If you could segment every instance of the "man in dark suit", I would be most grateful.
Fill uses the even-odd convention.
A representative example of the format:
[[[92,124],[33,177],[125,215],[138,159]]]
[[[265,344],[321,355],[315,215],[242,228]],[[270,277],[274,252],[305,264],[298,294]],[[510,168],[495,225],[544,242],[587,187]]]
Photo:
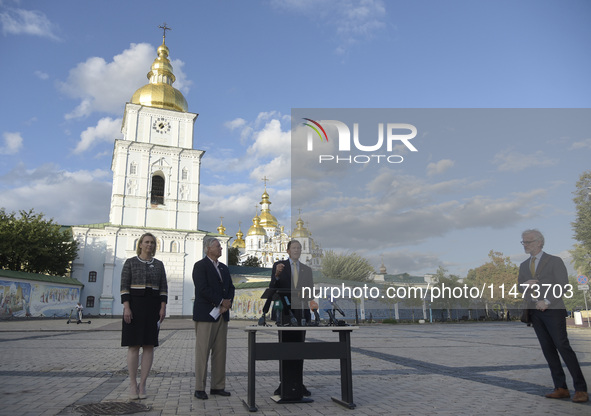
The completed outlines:
[[[566,309],[562,297],[568,282],[568,275],[564,263],[560,257],[550,255],[542,251],[544,244],[544,236],[537,230],[527,230],[522,233],[522,243],[526,253],[530,254],[530,258],[520,265],[518,284],[528,285],[525,294],[528,304],[531,321],[550,369],[554,385],[554,391],[544,396],[548,398],[558,399],[569,398],[570,394],[566,382],[566,377],[560,361],[559,354],[564,361],[573,379],[575,391],[572,402],[583,403],[588,401],[587,386],[577,358],[569,343],[566,327]],[[525,286],[520,286],[521,291],[525,291]]]
[[[195,298],[193,312],[193,319],[195,323],[196,342],[195,357],[195,372],[196,378],[195,397],[204,400],[208,398],[205,390],[208,358],[211,353],[211,382],[210,395],[230,396],[231,394],[225,390],[225,376],[228,322],[235,291],[229,271],[226,265],[217,261],[223,252],[220,242],[213,237],[204,241],[204,247],[206,256],[201,260],[195,263],[192,275],[195,287]]]
[[[288,259],[274,263],[272,270],[272,275],[269,288],[287,289],[291,291],[287,296],[291,308],[285,308],[280,312],[274,311],[281,314],[280,320],[284,323],[290,322],[290,309],[299,325],[305,325],[311,321],[310,307],[309,303],[312,299],[304,296],[308,294],[301,289],[306,288],[314,289],[312,269],[299,261],[301,255],[302,245],[296,240],[291,240],[287,246]],[[295,399],[299,397],[312,395],[301,382],[303,371],[303,360],[283,360],[282,367],[289,366],[290,370],[289,374],[293,374],[299,385],[291,385],[288,393],[285,386],[283,393],[281,384],[273,394]],[[282,331],[279,336],[281,342],[305,342],[306,331]]]

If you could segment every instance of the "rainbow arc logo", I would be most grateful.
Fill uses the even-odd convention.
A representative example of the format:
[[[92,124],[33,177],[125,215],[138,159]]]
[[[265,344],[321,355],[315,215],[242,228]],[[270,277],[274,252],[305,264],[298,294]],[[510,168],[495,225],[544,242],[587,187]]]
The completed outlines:
[[[313,129],[318,135],[319,136],[321,141],[326,140],[327,143],[328,141],[328,137],[326,132],[320,123],[308,118],[302,118],[305,120],[311,123],[303,123],[304,125],[309,127]],[[324,139],[323,137],[318,129],[320,129],[324,135]]]

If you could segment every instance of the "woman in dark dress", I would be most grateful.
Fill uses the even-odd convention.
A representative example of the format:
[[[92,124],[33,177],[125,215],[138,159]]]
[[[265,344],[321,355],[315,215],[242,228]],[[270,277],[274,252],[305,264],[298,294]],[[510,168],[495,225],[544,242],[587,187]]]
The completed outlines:
[[[127,259],[123,266],[121,278],[121,300],[123,307],[122,340],[120,345],[128,347],[127,361],[130,380],[130,399],[146,399],[146,383],[153,360],[154,347],[158,345],[158,338],[159,326],[166,314],[167,292],[167,283],[165,270],[162,262],[154,258],[156,247],[156,239],[152,234],[146,233],[140,237],[137,248],[137,256]],[[137,381],[140,347],[143,348],[141,363],[141,377],[139,387]]]

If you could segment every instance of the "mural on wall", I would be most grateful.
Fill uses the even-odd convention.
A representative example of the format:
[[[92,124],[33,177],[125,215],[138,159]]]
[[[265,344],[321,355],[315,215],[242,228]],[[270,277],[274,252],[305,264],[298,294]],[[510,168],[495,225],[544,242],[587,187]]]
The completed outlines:
[[[266,300],[261,298],[265,288],[260,289],[242,290],[236,290],[234,301],[232,307],[232,317],[239,319],[257,319],[262,315],[262,311]]]
[[[13,316],[17,317],[40,316],[66,316],[76,305],[80,297],[80,288],[53,285],[41,283],[31,283],[25,282],[0,280],[0,317],[6,317]]]

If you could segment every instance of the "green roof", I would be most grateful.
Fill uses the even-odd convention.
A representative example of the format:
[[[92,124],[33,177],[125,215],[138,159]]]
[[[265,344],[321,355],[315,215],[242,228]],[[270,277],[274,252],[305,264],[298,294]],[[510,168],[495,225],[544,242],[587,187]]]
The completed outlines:
[[[253,282],[239,283],[235,284],[235,289],[251,289],[264,288],[268,288],[269,286],[269,282],[261,281],[259,282]]]
[[[242,275],[246,275],[255,277],[266,277],[270,278],[272,269],[270,268],[260,267],[240,266],[236,265],[227,266],[231,274]]]
[[[406,273],[402,273],[400,274],[392,275],[386,274],[384,277],[385,282],[394,283],[425,283],[425,280],[423,276],[413,276]]]
[[[25,280],[40,281],[48,283],[59,284],[65,284],[79,286],[83,286],[85,285],[76,279],[70,277],[62,276],[52,276],[43,274],[39,274],[24,272],[8,270],[0,270],[0,278],[18,279]]]

